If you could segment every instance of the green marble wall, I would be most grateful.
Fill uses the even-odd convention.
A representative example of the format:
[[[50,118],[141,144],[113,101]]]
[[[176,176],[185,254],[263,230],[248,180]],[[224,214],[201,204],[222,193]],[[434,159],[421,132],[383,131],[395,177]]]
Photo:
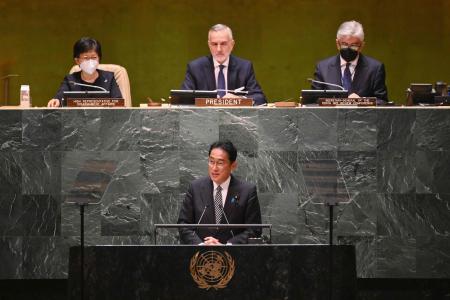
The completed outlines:
[[[387,81],[391,99],[399,103],[404,102],[404,91],[410,82],[434,82],[438,80],[449,81],[450,19],[443,14],[450,12],[450,1],[446,0],[392,0],[339,1],[329,0],[233,0],[220,3],[206,0],[128,1],[123,0],[69,1],[0,0],[0,76],[11,73],[16,73],[22,76],[12,80],[10,105],[18,104],[19,84],[30,84],[35,105],[42,106],[53,96],[61,81],[72,65],[72,44],[82,36],[93,36],[102,42],[104,49],[104,62],[120,64],[127,67],[132,85],[133,105],[137,105],[149,96],[155,99],[166,97],[170,89],[179,87],[183,79],[186,63],[193,58],[208,53],[206,42],[207,29],[214,23],[226,23],[234,29],[236,43],[235,54],[253,61],[258,79],[269,99],[275,100],[299,97],[299,89],[308,87],[305,78],[313,74],[315,62],[336,53],[334,41],[338,25],[345,20],[356,19],[364,23],[366,34],[366,53],[386,63]],[[0,104],[5,104],[3,97],[3,85],[0,85]]]

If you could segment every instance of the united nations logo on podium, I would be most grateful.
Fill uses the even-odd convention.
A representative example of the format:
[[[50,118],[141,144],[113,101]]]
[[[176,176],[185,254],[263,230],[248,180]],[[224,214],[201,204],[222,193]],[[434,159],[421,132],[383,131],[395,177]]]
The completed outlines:
[[[235,271],[235,263],[230,254],[225,251],[223,253],[216,251],[205,251],[201,253],[199,252],[194,254],[190,261],[190,272],[193,279],[197,284],[199,288],[208,290],[211,288],[217,289],[216,290],[225,288],[233,276]]]

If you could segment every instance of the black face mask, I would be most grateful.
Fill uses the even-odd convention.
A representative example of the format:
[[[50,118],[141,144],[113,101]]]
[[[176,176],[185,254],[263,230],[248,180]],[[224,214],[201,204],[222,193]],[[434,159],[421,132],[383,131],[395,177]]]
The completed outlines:
[[[354,60],[358,55],[358,51],[354,50],[350,48],[344,48],[340,49],[340,54],[345,61],[349,62]]]

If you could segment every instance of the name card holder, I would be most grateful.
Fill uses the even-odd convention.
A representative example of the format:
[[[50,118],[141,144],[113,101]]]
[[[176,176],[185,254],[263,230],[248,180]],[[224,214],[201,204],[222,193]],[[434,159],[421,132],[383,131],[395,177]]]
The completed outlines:
[[[293,101],[277,101],[279,102],[274,102],[274,106],[278,108],[285,108],[294,107],[298,107],[298,103],[297,103]]]
[[[195,98],[195,106],[204,107],[249,107],[253,106],[253,99],[249,98]]]
[[[330,107],[341,106],[348,106],[369,107],[375,107],[376,105],[376,97],[365,97],[363,98],[319,98],[318,103],[319,101],[319,106],[326,106]]]
[[[125,106],[124,99],[122,98],[68,98],[67,101],[67,107],[123,107]]]

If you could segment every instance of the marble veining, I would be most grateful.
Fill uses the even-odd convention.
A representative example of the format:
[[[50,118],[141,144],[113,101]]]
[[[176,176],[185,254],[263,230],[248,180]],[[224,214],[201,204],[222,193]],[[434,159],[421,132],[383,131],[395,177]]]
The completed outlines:
[[[364,278],[386,277],[391,278],[445,278],[450,276],[450,167],[450,109],[386,109],[352,108],[326,109],[317,108],[297,109],[229,109],[187,108],[183,109],[112,109],[60,110],[56,109],[0,110],[0,266],[0,279],[36,278],[66,278],[68,273],[68,248],[79,243],[80,223],[79,206],[73,202],[88,202],[85,211],[86,245],[152,245],[155,238],[159,244],[178,244],[177,230],[160,230],[155,237],[154,223],[176,223],[179,209],[189,183],[194,179],[207,174],[208,145],[220,138],[233,140],[239,151],[236,175],[256,184],[264,223],[273,223],[272,238],[275,244],[322,244],[328,242],[329,209],[324,203],[336,200],[339,204],[334,210],[334,243],[356,245],[357,275]]]

